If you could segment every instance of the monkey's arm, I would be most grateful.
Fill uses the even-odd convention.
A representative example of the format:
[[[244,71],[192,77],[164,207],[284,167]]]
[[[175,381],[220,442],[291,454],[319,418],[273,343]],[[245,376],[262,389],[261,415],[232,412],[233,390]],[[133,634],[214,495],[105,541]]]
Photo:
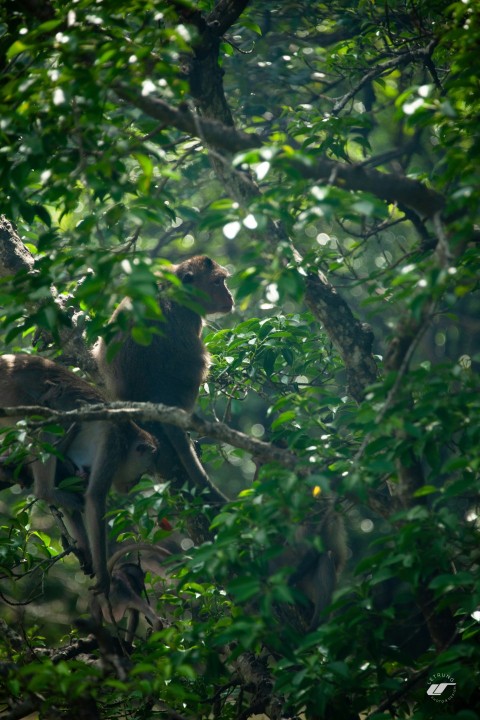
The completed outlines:
[[[50,455],[44,463],[39,459],[34,459],[31,465],[31,470],[34,480],[33,492],[37,498],[43,500],[52,505],[79,512],[83,509],[83,498],[77,493],[60,489],[55,486],[57,474],[57,468],[58,462],[55,455]],[[49,435],[42,435],[42,440],[49,440]]]

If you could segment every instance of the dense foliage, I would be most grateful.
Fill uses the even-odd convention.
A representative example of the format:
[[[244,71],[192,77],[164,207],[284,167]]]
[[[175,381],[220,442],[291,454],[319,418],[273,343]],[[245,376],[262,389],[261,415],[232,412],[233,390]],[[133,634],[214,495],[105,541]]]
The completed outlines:
[[[19,718],[37,710],[41,717],[246,718],[261,712],[272,718],[479,718],[478,482],[480,465],[479,334],[479,80],[480,9],[473,0],[255,2],[244,0],[96,0],[7,0],[0,10],[0,211],[0,352],[38,352],[73,366],[98,382],[88,351],[98,336],[113,337],[107,319],[122,296],[131,296],[135,340],[149,343],[148,318],[157,313],[156,276],[169,263],[204,252],[229,268],[237,307],[234,315],[207,323],[205,337],[212,359],[210,378],[201,391],[198,413],[286,451],[284,464],[257,458],[232,436],[198,439],[208,473],[233,501],[219,509],[195,491],[146,478],[127,499],[112,495],[109,519],[112,538],[160,542],[169,534],[159,520],[169,517],[182,530],[201,514],[210,528],[178,563],[175,582],[148,573],[149,600],[169,622],[151,636],[142,625],[132,649],[115,645],[117,627],[89,637],[75,618],[87,615],[88,581],[72,555],[64,555],[50,510],[16,486],[2,490],[0,547],[3,632],[0,640],[1,718]],[[311,631],[302,620],[307,600],[288,580],[294,568],[273,563],[285,545],[296,548],[295,532],[325,503],[345,519],[350,554],[327,618]],[[2,455],[36,441],[26,425],[4,434]],[[329,551],[313,531],[307,540],[308,553]],[[456,683],[434,698],[426,689],[442,682]]]

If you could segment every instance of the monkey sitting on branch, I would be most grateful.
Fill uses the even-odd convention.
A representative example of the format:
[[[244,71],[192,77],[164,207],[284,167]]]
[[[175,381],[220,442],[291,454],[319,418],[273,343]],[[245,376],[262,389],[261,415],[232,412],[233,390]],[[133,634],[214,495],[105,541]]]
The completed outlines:
[[[85,561],[85,568],[96,575],[95,591],[108,595],[110,580],[107,564],[106,524],[105,517],[107,495],[112,485],[120,492],[128,492],[144,473],[154,471],[157,445],[153,437],[131,421],[113,422],[105,419],[91,422],[79,421],[69,425],[56,447],[63,459],[61,471],[65,475],[65,467],[72,467],[74,475],[79,475],[87,482],[83,495],[56,487],[58,463],[56,455],[51,454],[45,462],[34,456],[30,456],[21,471],[24,477],[33,476],[33,492],[36,497],[63,509],[68,519],[72,535]],[[103,395],[95,388],[62,366],[38,356],[21,354],[0,356],[0,407],[12,407],[34,405],[65,411],[77,409],[83,405],[105,403]],[[0,427],[10,427],[23,417],[2,417]],[[53,444],[56,438],[47,432],[41,432],[39,441]]]
[[[148,346],[137,344],[129,333],[120,332],[113,341],[121,345],[111,361],[107,361],[107,345],[101,338],[94,351],[100,371],[104,377],[108,393],[112,399],[161,403],[192,411],[197,399],[200,385],[207,379],[210,358],[201,337],[204,315],[227,314],[234,308],[233,298],[226,285],[228,271],[206,256],[196,256],[169,269],[192,294],[188,306],[173,299],[170,294],[160,287],[158,300],[162,313],[162,320],[152,320],[148,323],[156,332]],[[223,502],[227,499],[213,486],[200,462],[186,433],[181,429],[167,424],[153,423],[146,426],[159,442],[160,450],[157,456],[157,473],[167,478],[174,476],[176,466],[180,462],[195,487],[209,490],[211,497]],[[128,316],[130,300],[125,298],[112,315],[111,321],[115,321],[121,313]]]

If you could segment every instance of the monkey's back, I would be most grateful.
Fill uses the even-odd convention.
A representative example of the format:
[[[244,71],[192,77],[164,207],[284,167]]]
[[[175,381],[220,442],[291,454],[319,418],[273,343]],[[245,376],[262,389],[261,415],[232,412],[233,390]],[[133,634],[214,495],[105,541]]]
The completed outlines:
[[[18,354],[0,356],[0,399],[3,405],[40,405],[61,410],[75,409],[82,404],[104,403],[105,399],[100,391],[67,369],[48,359],[33,355]]]
[[[105,404],[105,398],[99,390],[66,368],[48,359],[33,355],[20,354],[0,356],[0,406],[36,405],[62,411],[74,410],[85,404]],[[114,485],[122,491],[152,465],[151,457],[155,450],[155,442],[150,434],[129,420],[114,422],[103,420],[99,420],[88,423],[64,423],[67,428],[65,452],[74,462],[77,467],[90,466],[90,459],[100,441],[109,447],[108,458],[104,461],[107,468],[116,462],[119,468],[113,478]],[[137,473],[131,472],[129,467],[121,467],[124,461],[140,468]],[[0,420],[0,425],[9,426],[16,419],[8,417]],[[142,453],[135,452],[139,445],[143,445]],[[144,453],[144,448],[148,448],[149,455]]]
[[[202,323],[200,317],[188,309],[163,300],[161,304],[165,321],[153,321],[149,324],[159,331],[148,346],[142,346],[135,342],[130,335],[119,335],[116,340],[122,339],[122,345],[110,363],[106,362],[106,346],[102,341],[97,350],[97,359],[105,377],[108,392],[112,397],[129,401],[144,401],[157,402],[190,410],[194,406],[200,385],[206,378],[209,365],[209,355],[200,337]],[[117,310],[116,315],[126,306],[123,301]]]

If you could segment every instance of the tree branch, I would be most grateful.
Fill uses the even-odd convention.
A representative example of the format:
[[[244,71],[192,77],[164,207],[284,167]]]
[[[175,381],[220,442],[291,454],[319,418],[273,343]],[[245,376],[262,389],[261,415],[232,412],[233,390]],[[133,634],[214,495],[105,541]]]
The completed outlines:
[[[6,277],[14,275],[22,270],[28,272],[32,270],[34,263],[34,259],[32,255],[25,246],[21,240],[13,225],[5,216],[1,215],[0,218],[0,277]]]
[[[307,276],[305,300],[307,305],[316,318],[322,323],[327,333],[340,354],[346,367],[349,393],[358,402],[362,402],[366,387],[377,379],[377,368],[372,353],[373,333],[369,327],[360,323],[354,316],[348,305],[338,294],[323,275],[311,273]]]
[[[201,118],[190,111],[186,105],[181,105],[178,110],[161,99],[139,94],[126,85],[118,83],[113,88],[118,97],[140,109],[149,116],[186,133],[219,148],[233,153],[261,146],[262,142],[259,136],[253,133],[244,133],[215,120]]]
[[[170,4],[174,6],[177,14],[182,20],[195,26],[200,34],[200,43],[207,43],[208,33],[217,38],[222,36],[235,22],[249,4],[249,0],[217,0],[214,8],[209,14],[206,19],[201,11],[187,6],[180,0],[170,0]]]
[[[223,423],[204,420],[198,416],[175,407],[151,403],[124,403],[116,402],[106,405],[92,405],[69,411],[59,411],[41,406],[23,406],[0,408],[0,417],[27,418],[26,422],[30,428],[40,428],[56,420],[63,422],[79,421],[83,422],[103,420],[117,421],[134,420],[140,422],[161,422],[179,427],[187,431],[194,430],[200,434],[244,450],[266,462],[277,462],[287,468],[294,469],[300,460],[292,453],[233,429]],[[35,416],[45,418],[45,420],[31,419]]]
[[[347,164],[323,158],[314,161],[309,158],[301,158],[297,156],[279,155],[274,162],[284,167],[289,166],[295,169],[305,178],[324,182],[346,190],[369,192],[382,200],[405,205],[419,213],[421,217],[430,218],[444,209],[445,201],[443,195],[429,188],[423,183],[410,178],[365,167],[363,164]],[[119,97],[131,103],[151,117],[173,126],[221,150],[233,153],[261,147],[263,143],[258,135],[242,132],[215,120],[199,117],[186,108],[176,109],[164,101],[153,97],[140,95],[125,86],[119,84],[114,89]]]
[[[207,24],[210,26],[216,26],[218,35],[221,36],[234,24],[248,5],[250,0],[219,0],[207,18]]]
[[[303,177],[315,180],[325,181],[329,184],[347,190],[368,192],[385,201],[405,205],[414,210],[423,218],[432,218],[444,209],[445,199],[441,194],[429,188],[424,184],[416,180],[395,174],[382,172],[372,168],[368,168],[361,164],[349,164],[341,163],[324,158],[312,162],[309,158],[301,159],[294,157],[282,158],[282,162],[298,170]]]
[[[333,114],[338,114],[345,106],[358,92],[363,86],[386,73],[396,68],[404,66],[421,58],[425,63],[429,60],[438,41],[435,39],[425,48],[418,48],[405,51],[390,59],[382,63],[376,65],[364,75],[358,83],[338,101],[335,104],[332,111]]]

